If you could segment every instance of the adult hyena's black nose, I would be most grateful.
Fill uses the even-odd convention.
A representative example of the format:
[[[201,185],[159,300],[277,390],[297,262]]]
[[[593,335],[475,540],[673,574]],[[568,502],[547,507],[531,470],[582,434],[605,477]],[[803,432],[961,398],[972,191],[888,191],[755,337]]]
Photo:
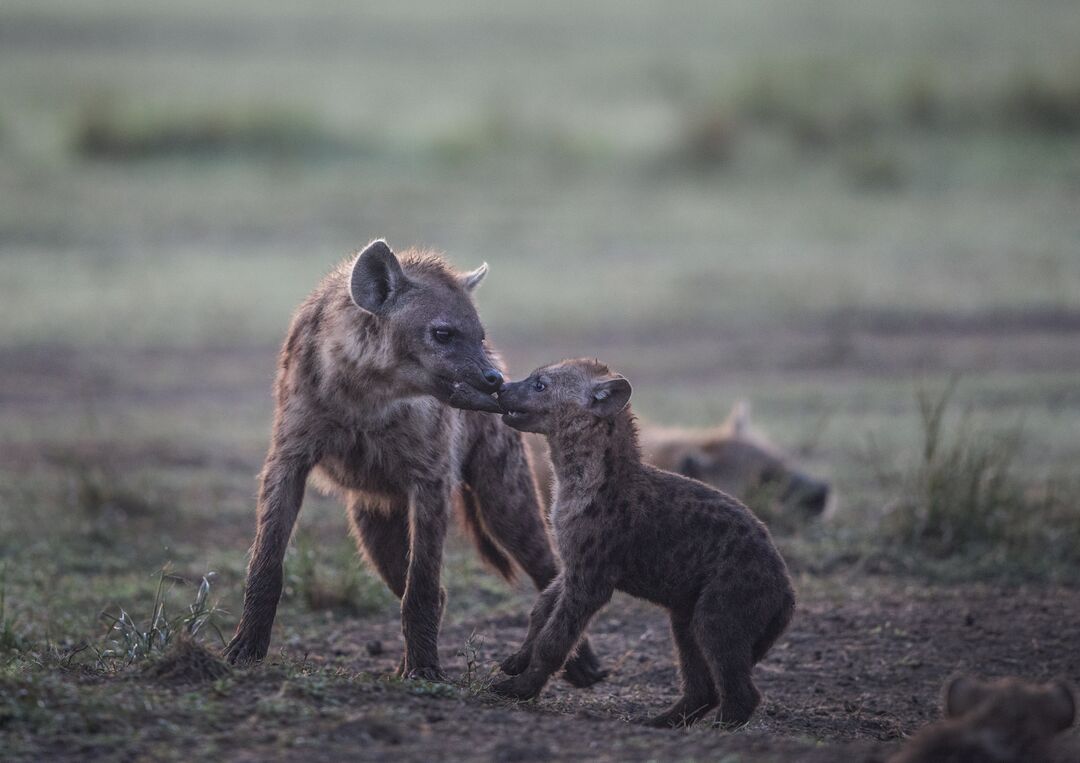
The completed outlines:
[[[502,387],[504,380],[502,373],[498,369],[492,368],[488,368],[482,375],[484,381],[491,392],[497,391]]]

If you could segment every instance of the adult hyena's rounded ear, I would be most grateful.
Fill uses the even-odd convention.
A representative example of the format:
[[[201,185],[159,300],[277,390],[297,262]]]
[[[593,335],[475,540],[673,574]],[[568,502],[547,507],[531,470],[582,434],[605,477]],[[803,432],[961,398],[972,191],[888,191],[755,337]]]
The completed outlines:
[[[466,292],[471,293],[484,281],[489,269],[488,265],[486,262],[474,270],[460,275],[459,282]]]
[[[1049,716],[1056,731],[1062,731],[1072,726],[1076,717],[1076,698],[1070,686],[1061,680],[1054,680],[1047,685],[1047,695],[1050,701]]]
[[[350,292],[352,299],[357,306],[369,312],[376,314],[382,313],[406,287],[408,282],[397,258],[384,240],[378,239],[370,243],[357,255],[352,268],[350,280]]]
[[[950,679],[945,688],[943,702],[945,716],[951,718],[959,717],[967,713],[980,703],[987,696],[988,688],[981,680],[963,674]]]
[[[624,377],[617,375],[595,382],[592,386],[590,394],[590,409],[595,415],[604,418],[616,415],[628,404],[632,391],[631,385]]]
[[[735,437],[745,437],[749,432],[751,424],[751,408],[750,403],[746,400],[739,400],[734,404],[725,421],[721,428],[729,435]]]

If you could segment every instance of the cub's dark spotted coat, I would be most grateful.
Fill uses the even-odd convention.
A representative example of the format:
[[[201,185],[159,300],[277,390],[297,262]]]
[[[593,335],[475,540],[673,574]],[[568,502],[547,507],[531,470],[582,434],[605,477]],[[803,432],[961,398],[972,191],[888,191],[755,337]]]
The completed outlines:
[[[545,434],[549,441],[556,482],[552,521],[564,570],[539,598],[531,616],[528,634],[520,650],[503,663],[503,670],[514,677],[494,685],[495,692],[515,698],[534,698],[574,647],[591,617],[618,589],[668,608],[683,684],[683,697],[669,710],[650,722],[663,726],[690,725],[719,704],[718,720],[729,727],[746,723],[761,699],[750,672],[788,625],[796,603],[786,567],[764,526],[742,504],[707,485],[642,463],[634,418],[628,407],[630,384],[595,361],[577,360],[539,369],[524,381],[505,385],[499,395],[505,422],[517,429]]]

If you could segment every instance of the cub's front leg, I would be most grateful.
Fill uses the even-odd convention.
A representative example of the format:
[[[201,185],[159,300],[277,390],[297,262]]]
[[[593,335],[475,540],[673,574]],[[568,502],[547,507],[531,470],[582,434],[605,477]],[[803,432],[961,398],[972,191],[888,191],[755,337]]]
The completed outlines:
[[[555,602],[550,614],[533,640],[526,667],[520,674],[492,686],[492,692],[513,699],[526,700],[537,697],[551,675],[562,666],[581,637],[591,618],[611,597],[613,588],[590,581],[569,570],[559,577],[564,582],[553,596]],[[544,603],[538,602],[534,614]]]
[[[548,621],[562,591],[562,575],[555,578],[551,583],[539,596],[530,615],[529,625],[527,636],[518,651],[502,662],[500,667],[507,675],[516,676],[524,672],[529,666],[533,649],[541,631]]]

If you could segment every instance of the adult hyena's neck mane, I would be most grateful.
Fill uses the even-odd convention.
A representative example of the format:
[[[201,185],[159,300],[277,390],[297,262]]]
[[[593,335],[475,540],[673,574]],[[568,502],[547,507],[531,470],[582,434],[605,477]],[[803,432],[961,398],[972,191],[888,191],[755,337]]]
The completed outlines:
[[[628,405],[624,410],[611,419],[580,417],[562,427],[548,438],[554,472],[561,490],[568,489],[577,494],[596,494],[604,485],[623,484],[627,477],[641,468],[641,459],[636,420]]]

